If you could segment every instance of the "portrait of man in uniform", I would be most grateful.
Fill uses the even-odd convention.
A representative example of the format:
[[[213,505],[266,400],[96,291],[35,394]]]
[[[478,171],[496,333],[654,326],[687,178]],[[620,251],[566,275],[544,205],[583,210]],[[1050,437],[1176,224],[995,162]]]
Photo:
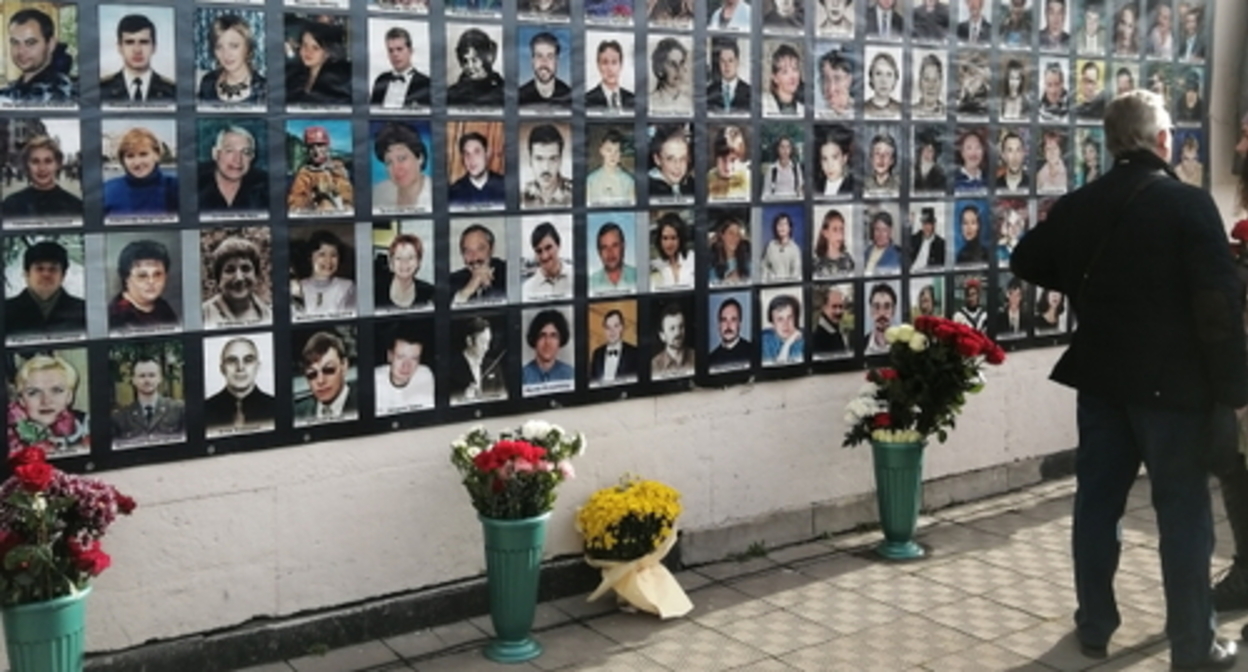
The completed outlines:
[[[268,333],[245,334],[204,339],[204,371],[205,391],[204,414],[206,437],[210,438],[273,430],[275,423],[276,402],[274,396],[260,388],[262,380],[269,389],[273,390],[272,335]],[[218,379],[221,387],[216,387]]]
[[[100,9],[100,27],[115,26],[115,45],[108,44],[109,40],[101,39],[101,65],[100,98],[106,106],[111,103],[126,106],[138,106],[149,105],[173,108],[176,104],[176,86],[172,76],[172,51],[167,59],[159,49],[157,22],[166,28],[165,37],[172,39],[173,7],[102,5]],[[157,72],[154,61],[159,52],[168,76]],[[120,59],[120,68],[105,72],[117,59],[111,52],[114,48]],[[116,14],[125,12],[119,19],[114,19]]]
[[[57,30],[57,21],[42,9],[27,6],[8,17],[8,56],[21,75],[0,88],[0,105],[16,107],[54,107],[77,108],[79,94],[74,60],[69,51],[70,46],[60,41]]]
[[[351,128],[349,121],[333,121],[310,123],[287,121],[287,138],[300,138],[301,142],[292,146],[294,154],[290,165],[296,166],[286,200],[290,216],[342,216],[354,213],[354,191],[348,167],[352,157],[351,150],[352,143]]]
[[[9,248],[5,257],[12,259],[20,257],[24,287],[10,287],[4,304],[5,340],[10,343],[32,340],[49,340],[83,337],[86,330],[86,306],[81,296],[86,287],[83,273],[84,245],[82,235],[62,235],[50,237],[9,237],[4,242]],[[73,260],[73,279],[70,287],[66,287]]]
[[[160,443],[172,443],[185,441],[186,408],[183,401],[175,397],[174,392],[177,388],[173,381],[182,380],[182,344],[176,340],[154,344],[116,346],[111,356],[124,377],[115,383],[127,382],[130,390],[114,391],[114,409],[111,415],[113,448],[118,449]]]

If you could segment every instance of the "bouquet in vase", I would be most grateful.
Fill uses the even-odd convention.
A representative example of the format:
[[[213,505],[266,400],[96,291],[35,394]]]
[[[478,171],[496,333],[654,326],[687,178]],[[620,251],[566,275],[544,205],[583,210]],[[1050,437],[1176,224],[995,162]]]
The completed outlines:
[[[551,511],[555,503],[557,485],[575,476],[571,459],[584,453],[587,443],[583,434],[566,432],[563,428],[540,420],[530,420],[517,429],[500,432],[497,440],[483,427],[478,425],[452,442],[451,461],[461,475],[474,507],[482,517],[505,520],[531,518]]]

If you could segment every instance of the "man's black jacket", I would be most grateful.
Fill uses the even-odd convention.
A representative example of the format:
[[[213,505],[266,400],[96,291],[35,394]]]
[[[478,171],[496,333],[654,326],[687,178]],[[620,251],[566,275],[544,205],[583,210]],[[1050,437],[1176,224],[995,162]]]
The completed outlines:
[[[1026,280],[1069,295],[1078,321],[1072,344],[1051,373],[1052,380],[1114,401],[1180,409],[1207,409],[1213,401],[1237,408],[1248,404],[1248,367],[1242,317],[1245,291],[1237,275],[1217,208],[1208,193],[1180,182],[1162,159],[1149,152],[1133,152],[1118,160],[1108,174],[1059,200],[1043,222],[1025,236],[1011,256],[1011,271]],[[1111,236],[1081,290],[1084,274],[1106,235]],[[1151,176],[1159,176],[1124,207],[1124,202],[1137,185]]]

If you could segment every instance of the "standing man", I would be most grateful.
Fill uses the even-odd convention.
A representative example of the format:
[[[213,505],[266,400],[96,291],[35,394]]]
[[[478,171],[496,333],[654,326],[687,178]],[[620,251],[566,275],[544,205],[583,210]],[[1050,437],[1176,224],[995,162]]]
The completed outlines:
[[[624,57],[623,48],[618,41],[608,39],[599,43],[597,48],[596,63],[600,78],[600,83],[586,93],[586,109],[605,109],[614,113],[622,113],[633,110],[635,98],[634,93],[623,87],[620,78]]]
[[[573,289],[573,271],[570,263],[566,263],[561,256],[561,237],[554,225],[549,222],[542,222],[531,231],[530,241],[537,267],[534,273],[522,285],[522,296],[524,301],[537,301],[571,297]]]
[[[53,336],[85,333],[85,301],[66,292],[63,285],[69,262],[67,250],[57,242],[45,240],[29,246],[23,254],[23,265],[26,289],[4,302],[5,332],[7,338],[35,336]]]
[[[507,281],[506,262],[494,256],[495,235],[491,230],[480,224],[471,224],[461,234],[459,244],[464,267],[451,273],[449,279],[453,305],[484,302],[505,301],[507,297],[506,287]]]
[[[435,402],[435,381],[432,371],[421,361],[425,348],[421,337],[409,322],[403,322],[386,329],[386,364],[376,367],[374,372],[376,413],[378,417],[415,409],[432,408]]]
[[[489,169],[491,155],[487,139],[480,133],[473,131],[460,135],[457,144],[465,173],[448,187],[448,199],[451,206],[459,208],[472,207],[502,207],[505,201],[505,184],[503,176]]]
[[[329,132],[322,126],[307,126],[304,131],[304,140],[307,150],[307,161],[296,173],[287,196],[288,209],[293,213],[309,213],[348,214],[354,208],[353,189],[347,169],[343,162],[331,157]]]
[[[637,349],[635,345],[623,341],[625,322],[622,312],[617,309],[610,309],[603,318],[603,327],[607,342],[593,350],[591,357],[591,381],[602,383],[622,383],[636,381],[639,370]]]
[[[739,61],[740,55],[738,42],[735,37],[712,37],[711,52],[713,76],[707,90],[708,111],[723,113],[739,112],[748,114],[751,108],[751,92],[750,85],[739,78]]]
[[[244,211],[267,210],[269,205],[269,175],[263,170],[252,170],[256,154],[256,141],[252,133],[245,128],[231,124],[218,131],[211,153],[212,163],[200,167],[199,204],[200,211]]]
[[[57,41],[54,22],[45,12],[34,8],[25,8],[14,13],[8,23],[9,54],[14,64],[21,73],[19,77],[0,90],[0,99],[19,105],[59,105],[78,102],[78,85],[63,70],[69,70],[72,59],[64,46]]]
[[[524,185],[521,196],[523,208],[569,207],[572,203],[572,181],[561,175],[562,159],[562,152],[564,148],[564,137],[558,128],[550,124],[542,124],[531,129],[528,138],[528,152],[530,166],[533,178]]]
[[[590,274],[588,282],[590,295],[600,295],[622,293],[630,293],[636,290],[637,279],[635,266],[626,263],[626,239],[622,228],[614,222],[607,222],[600,227],[597,236],[597,249],[602,268]]]
[[[650,145],[653,167],[649,172],[649,192],[651,197],[674,198],[692,198],[694,194],[694,182],[690,169],[690,147],[684,126],[674,125],[667,127],[661,126],[655,129]]]
[[[295,424],[306,424],[314,420],[352,420],[358,416],[357,390],[346,382],[346,375],[350,366],[345,343],[336,334],[322,331],[314,334],[301,351],[301,360],[304,367],[304,374],[311,394],[296,401],[294,407]]]
[[[750,357],[753,351],[750,346],[750,342],[741,337],[741,303],[730,296],[719,305],[719,343],[705,359],[711,370],[745,367],[750,366]]]
[[[391,109],[430,107],[430,81],[428,76],[418,71],[412,64],[412,48],[411,35],[406,29],[396,26],[389,29],[384,36],[388,59],[393,69],[379,75],[374,82],[370,99],[370,106],[374,108]]]
[[[665,346],[652,359],[651,364],[653,377],[657,378],[672,377],[692,374],[695,366],[695,354],[693,349],[685,346],[685,315],[679,303],[671,302],[664,306],[659,319],[658,339]]]
[[[1181,183],[1167,164],[1173,150],[1172,121],[1160,96],[1140,89],[1116,98],[1107,106],[1104,123],[1107,146],[1116,162],[1107,174],[1057,201],[1046,218],[1023,239],[1011,257],[1011,271],[1024,280],[1068,294],[1081,319],[1071,344],[1054,369],[1052,380],[1077,389],[1078,440],[1073,535],[1078,638],[1084,655],[1103,658],[1120,620],[1112,586],[1121,551],[1117,528],[1142,462],[1148,470],[1159,532],[1162,575],[1167,607],[1166,627],[1173,669],[1230,669],[1236,658],[1236,644],[1218,638],[1209,581],[1214,535],[1204,444],[1215,404],[1248,411],[1248,382],[1243,321],[1244,291],[1229,253],[1219,213],[1209,193]]]
[[[176,87],[173,81],[153,71],[151,60],[157,48],[157,35],[155,26],[147,16],[139,14],[128,14],[120,20],[116,28],[117,48],[123,60],[123,68],[118,72],[102,77],[100,84],[101,100],[107,102],[120,102],[137,104],[150,103],[174,104],[176,97]]]
[[[157,441],[180,441],[185,439],[185,407],[183,402],[161,395],[160,388],[163,382],[163,366],[154,356],[140,354],[131,363],[131,384],[136,398],[128,405],[113,411],[111,416],[113,441],[118,444]]]
[[[29,185],[4,199],[0,207],[5,218],[27,218],[69,216],[81,217],[83,204],[81,199],[58,185],[58,178],[64,169],[64,155],[57,141],[46,135],[38,135],[28,139],[22,149],[21,155]]]
[[[220,371],[225,380],[225,386],[219,391],[206,399],[204,408],[206,429],[209,436],[243,430],[261,430],[273,428],[275,414],[274,397],[260,390],[257,385],[257,378],[261,363],[257,346],[250,338],[241,336],[227,340],[220,353]]]
[[[557,107],[566,110],[570,109],[571,99],[571,89],[569,85],[558,78],[557,73],[561,46],[558,39],[553,33],[543,31],[537,34],[530,40],[530,53],[533,78],[520,87],[518,101],[519,107]]]

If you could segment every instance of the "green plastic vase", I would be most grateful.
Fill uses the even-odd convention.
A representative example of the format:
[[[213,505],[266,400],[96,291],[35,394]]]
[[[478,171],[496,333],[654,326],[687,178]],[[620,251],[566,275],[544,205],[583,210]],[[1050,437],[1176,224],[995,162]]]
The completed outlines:
[[[2,619],[8,658],[12,672],[82,672],[84,664],[85,615],[86,599],[91,589],[89,587],[79,593],[46,601],[7,607],[0,611]]]
[[[891,560],[906,560],[920,558],[925,555],[925,551],[914,539],[922,496],[922,470],[925,441],[896,443],[872,441],[877,500],[881,525],[885,538],[875,549],[878,554]]]
[[[550,516],[548,512],[536,517],[513,520],[504,520],[479,517],[483,527],[491,621],[496,637],[484,648],[484,655],[491,660],[502,663],[520,663],[541,656],[542,646],[530,636],[536,610],[539,579],[547,525]]]

